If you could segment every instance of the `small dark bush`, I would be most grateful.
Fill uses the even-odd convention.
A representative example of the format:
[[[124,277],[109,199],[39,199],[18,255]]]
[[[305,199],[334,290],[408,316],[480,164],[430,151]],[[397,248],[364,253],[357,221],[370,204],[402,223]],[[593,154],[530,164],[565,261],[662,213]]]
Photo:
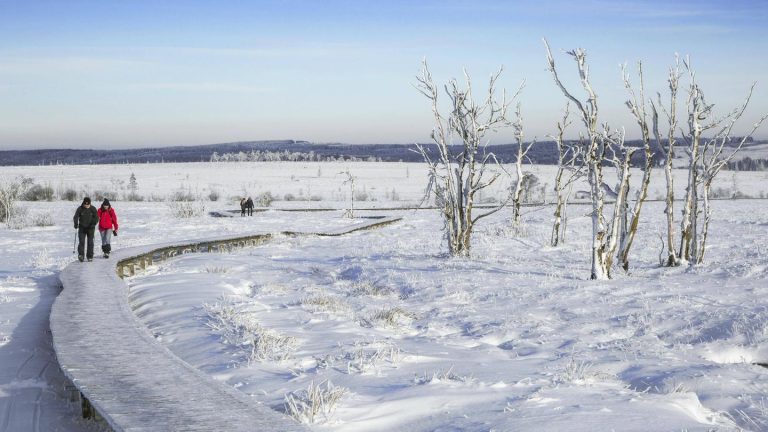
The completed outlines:
[[[30,201],[52,201],[54,196],[54,189],[50,186],[43,186],[38,184],[34,184],[26,191],[22,197],[23,200]]]
[[[191,202],[196,201],[195,196],[191,192],[182,190],[178,190],[174,192],[169,196],[169,201],[178,202]]]
[[[91,197],[92,201],[99,201],[99,203],[96,203],[97,207],[100,203],[100,201],[104,200],[105,198],[111,200],[109,201],[116,200],[118,195],[114,192],[108,191],[100,191],[98,190],[91,193],[90,197]]]
[[[134,192],[130,192],[129,194],[125,196],[125,200],[128,201],[134,201],[139,202],[144,201],[144,197]]]
[[[61,192],[60,193],[60,200],[74,201],[78,200],[79,196],[79,193],[74,189],[68,188]]]

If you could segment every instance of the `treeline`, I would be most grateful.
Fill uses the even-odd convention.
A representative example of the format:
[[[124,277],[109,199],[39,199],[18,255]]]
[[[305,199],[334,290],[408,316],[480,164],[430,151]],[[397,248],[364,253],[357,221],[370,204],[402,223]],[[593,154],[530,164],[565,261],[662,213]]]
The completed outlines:
[[[383,158],[379,156],[358,157],[347,155],[326,155],[313,152],[315,151],[303,152],[292,152],[287,150],[281,151],[269,151],[253,150],[249,152],[225,153],[220,154],[216,151],[211,155],[210,162],[275,162],[279,161],[302,162],[334,162],[338,161],[361,162],[384,162]]]
[[[729,170],[736,171],[764,171],[768,170],[768,159],[754,159],[750,157],[745,157],[742,159],[729,162],[727,166]]]

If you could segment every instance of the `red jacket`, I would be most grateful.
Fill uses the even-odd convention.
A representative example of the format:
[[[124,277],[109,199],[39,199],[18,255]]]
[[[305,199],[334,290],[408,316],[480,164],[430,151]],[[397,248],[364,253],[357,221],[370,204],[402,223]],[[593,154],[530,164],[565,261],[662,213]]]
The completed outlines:
[[[97,212],[99,217],[99,231],[104,231],[112,229],[117,230],[118,228],[118,223],[116,214],[113,208],[109,206],[109,210],[105,211],[100,207]]]

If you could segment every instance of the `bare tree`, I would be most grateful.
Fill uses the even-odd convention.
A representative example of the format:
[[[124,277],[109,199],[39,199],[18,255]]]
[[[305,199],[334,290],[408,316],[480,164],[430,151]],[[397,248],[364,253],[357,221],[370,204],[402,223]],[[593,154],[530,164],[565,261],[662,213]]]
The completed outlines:
[[[19,200],[28,188],[31,183],[31,179],[20,177],[13,180],[5,179],[0,178],[0,221],[4,221],[9,229],[13,226],[13,220],[16,214],[15,209],[16,202]]]
[[[602,124],[599,129],[597,95],[590,82],[588,66],[586,62],[586,52],[582,49],[577,49],[567,52],[575,61],[583,90],[586,94],[586,100],[582,102],[566,89],[559,77],[549,45],[544,41],[547,53],[548,67],[557,85],[566,98],[575,105],[586,129],[585,146],[583,156],[587,179],[590,186],[592,229],[591,264],[591,279],[610,279],[613,261],[621,239],[627,231],[628,197],[630,174],[630,163],[632,155],[638,148],[630,148],[625,145],[625,134],[623,130],[615,131],[609,128],[607,124]],[[618,181],[614,191],[604,183],[603,167],[607,160],[617,169]],[[605,199],[606,191],[616,197],[610,222],[605,218]]]
[[[354,218],[354,208],[355,196],[356,192],[355,187],[356,177],[352,175],[348,168],[347,170],[338,173],[346,177],[342,184],[350,184],[350,208],[344,212],[344,216],[350,218]]]
[[[568,144],[564,138],[565,131],[572,122],[569,118],[570,114],[569,104],[566,105],[562,121],[557,123],[557,134],[550,137],[556,142],[558,153],[558,167],[556,172],[554,189],[556,197],[553,226],[551,238],[551,246],[555,247],[564,242],[567,225],[567,203],[572,191],[573,183],[583,175],[582,153],[580,144]]]
[[[426,61],[424,61],[421,74],[417,79],[416,88],[430,101],[435,123],[431,136],[438,154],[433,155],[426,146],[417,145],[417,150],[427,163],[429,171],[429,182],[426,192],[427,196],[432,194],[443,217],[444,229],[450,254],[454,256],[467,256],[470,252],[472,231],[477,221],[501,209],[506,202],[482,214],[473,214],[475,195],[492,184],[502,175],[503,169],[492,153],[485,151],[486,135],[490,132],[509,125],[507,114],[509,104],[517,98],[522,84],[508,102],[505,90],[497,101],[496,84],[502,69],[491,76],[486,94],[480,102],[475,101],[470,76],[464,71],[465,87],[461,87],[455,78],[442,87],[447,95],[450,112],[444,115],[439,110],[439,88],[434,82]],[[490,172],[489,165],[496,165],[497,171]]]
[[[662,145],[662,140],[659,128],[659,114],[655,103],[651,103],[653,123],[653,131],[657,145],[664,155],[664,168],[666,184],[665,205],[665,213],[667,221],[667,239],[666,243],[667,255],[662,264],[668,266],[673,266],[678,264],[677,252],[675,242],[674,219],[674,181],[672,173],[672,163],[675,156],[675,147],[676,143],[675,134],[677,127],[677,96],[681,75],[679,57],[675,56],[675,65],[670,67],[667,81],[670,95],[669,108],[666,108],[662,101],[661,93],[657,93],[658,106],[664,113],[667,121],[668,129],[666,147]]]
[[[526,145],[524,142],[524,135],[523,122],[520,105],[518,102],[515,113],[515,119],[512,125],[514,133],[517,149],[515,165],[516,177],[515,187],[512,194],[513,214],[513,225],[518,228],[520,227],[521,217],[521,196],[523,191],[526,178],[522,168],[528,153],[534,145],[536,141],[531,141]]]
[[[762,124],[768,118],[768,114],[763,115],[753,126],[751,130],[739,140],[734,140],[731,136],[732,130],[737,121],[742,117],[751,99],[756,84],[752,84],[742,105],[723,116],[717,117],[713,112],[714,104],[707,104],[703,91],[698,85],[688,59],[683,62],[689,79],[688,89],[689,93],[687,102],[688,112],[688,129],[684,136],[689,158],[687,186],[680,229],[680,248],[678,252],[678,264],[684,263],[699,264],[703,262],[711,213],[710,196],[712,183],[719,172],[731,161],[747,140]],[[709,138],[704,136],[707,131],[713,131]]]
[[[577,49],[567,52],[576,62],[581,84],[587,98],[585,102],[580,101],[567,90],[559,78],[553,57],[548,43],[544,40],[547,53],[548,69],[552,74],[555,82],[566,98],[574,104],[586,129],[586,143],[584,155],[584,163],[587,170],[587,179],[590,187],[592,230],[591,263],[591,279],[606,279],[610,278],[612,255],[606,251],[608,234],[604,212],[605,200],[603,186],[603,162],[607,144],[598,128],[598,112],[597,95],[591,85],[589,78],[589,71],[586,61],[586,52],[582,49]]]
[[[641,209],[648,195],[648,191],[653,165],[653,157],[644,90],[642,62],[638,62],[639,96],[634,90],[625,66],[622,69],[624,84],[629,94],[629,98],[625,103],[630,110],[638,125],[641,132],[642,146],[644,161],[642,168],[643,176],[631,212],[629,210],[629,201],[626,196],[623,201],[626,206],[622,218],[622,225],[618,256],[624,270],[629,271],[629,253],[638,229]],[[654,124],[658,123],[655,110],[652,114]]]

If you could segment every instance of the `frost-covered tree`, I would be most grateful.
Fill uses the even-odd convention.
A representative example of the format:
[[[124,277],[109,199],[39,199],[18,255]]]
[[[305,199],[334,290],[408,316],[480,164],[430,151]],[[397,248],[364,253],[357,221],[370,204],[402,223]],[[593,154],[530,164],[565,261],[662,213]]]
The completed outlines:
[[[515,182],[515,187],[512,193],[512,221],[515,227],[520,227],[520,203],[526,183],[530,181],[530,177],[523,173],[523,164],[528,156],[528,153],[536,142],[532,141],[526,145],[524,141],[525,135],[523,132],[523,117],[520,111],[520,104],[518,103],[515,112],[515,119],[512,123],[512,127],[515,132],[515,144],[517,144],[517,152],[515,155],[515,173],[517,176]]]
[[[653,114],[653,131],[657,146],[664,153],[664,168],[666,184],[665,203],[665,212],[667,223],[667,235],[666,241],[667,255],[662,264],[668,266],[673,266],[678,264],[675,235],[674,220],[674,202],[675,198],[672,165],[675,155],[675,148],[676,142],[675,133],[677,129],[677,96],[681,74],[679,57],[676,56],[675,63],[669,70],[667,82],[669,91],[669,107],[664,106],[661,93],[657,93],[657,103],[651,103]],[[666,146],[662,144],[663,139],[660,132],[659,117],[659,108],[665,114],[667,125]]]
[[[586,95],[586,101],[579,100],[564,85],[559,77],[549,45],[544,41],[547,53],[548,69],[551,73],[556,84],[563,94],[576,108],[586,130],[583,153],[583,161],[590,190],[592,229],[591,262],[591,279],[610,279],[613,262],[625,224],[621,222],[627,211],[627,200],[630,176],[629,168],[632,155],[637,149],[627,147],[623,130],[615,131],[609,128],[607,124],[600,125],[597,95],[590,82],[589,68],[586,62],[586,52],[581,48],[566,52],[575,60],[582,88]],[[611,190],[604,182],[604,168],[606,160],[617,169],[618,180],[615,190]],[[605,217],[606,192],[615,197],[612,215],[609,222]]]
[[[345,171],[338,173],[345,176],[345,179],[342,184],[349,184],[350,188],[350,207],[344,213],[345,216],[349,218],[354,218],[354,205],[356,192],[355,187],[356,177],[352,175],[348,168]]]
[[[16,202],[19,200],[32,183],[32,179],[20,177],[13,180],[0,178],[0,221],[5,222],[10,229],[13,225],[13,219],[16,214],[15,209]]]
[[[554,220],[550,243],[553,248],[564,242],[567,225],[567,203],[572,191],[572,186],[583,174],[583,167],[582,146],[578,143],[568,143],[564,138],[565,131],[571,123],[569,105],[567,104],[561,121],[557,123],[557,134],[552,136],[557,146],[558,154],[558,161],[554,187],[556,202],[555,200]]]
[[[536,141],[532,141],[526,145],[524,142],[524,135],[523,122],[520,105],[518,102],[515,113],[515,119],[512,124],[517,148],[515,164],[516,179],[514,189],[512,193],[513,219],[513,224],[515,228],[520,227],[521,219],[521,204],[522,194],[525,188],[526,184],[530,179],[523,171],[523,165],[528,153],[534,145]]]
[[[631,210],[629,206],[630,202],[628,195],[620,199],[625,207],[621,211],[621,221],[618,258],[624,270],[629,271],[629,253],[638,229],[640,216],[642,207],[647,197],[653,165],[653,156],[644,87],[642,63],[638,61],[638,79],[639,83],[638,92],[634,89],[625,67],[622,68],[622,74],[625,87],[629,94],[629,98],[625,103],[640,128],[643,154],[643,161],[642,170],[643,176],[639,186]],[[655,111],[652,114],[652,124],[658,124]],[[625,188],[624,193],[628,193],[629,189]],[[629,166],[621,167],[628,170]]]
[[[698,264],[703,263],[711,213],[710,197],[712,184],[717,175],[734,157],[748,139],[762,124],[768,116],[764,115],[752,125],[751,131],[740,139],[731,138],[732,130],[736,123],[743,115],[751,99],[756,84],[752,84],[742,105],[723,115],[719,116],[714,113],[714,105],[707,102],[703,91],[699,86],[689,60],[685,59],[684,65],[688,78],[688,88],[687,109],[688,113],[687,130],[683,136],[688,156],[688,177],[680,227],[680,247],[677,254],[677,264],[685,263]]]
[[[429,147],[417,145],[417,150],[422,156],[428,167],[429,181],[426,191],[427,196],[432,195],[443,217],[444,229],[450,254],[454,256],[467,256],[470,252],[473,228],[478,221],[501,209],[507,201],[497,207],[480,214],[473,214],[475,195],[495,182],[502,174],[503,170],[493,154],[485,151],[488,133],[509,125],[507,114],[509,105],[518,95],[522,84],[509,101],[504,90],[499,101],[496,91],[496,84],[502,70],[492,75],[486,92],[478,102],[475,98],[470,76],[464,71],[464,87],[454,78],[441,88],[435,83],[425,60],[415,88],[430,101],[435,123],[431,135],[436,153],[431,152]],[[445,114],[441,110],[441,89],[448,98]],[[498,167],[492,172],[488,169],[492,166]]]
[[[138,188],[137,181],[135,174],[135,173],[132,172],[129,178],[129,182],[128,187],[130,192],[134,194],[136,193]]]

